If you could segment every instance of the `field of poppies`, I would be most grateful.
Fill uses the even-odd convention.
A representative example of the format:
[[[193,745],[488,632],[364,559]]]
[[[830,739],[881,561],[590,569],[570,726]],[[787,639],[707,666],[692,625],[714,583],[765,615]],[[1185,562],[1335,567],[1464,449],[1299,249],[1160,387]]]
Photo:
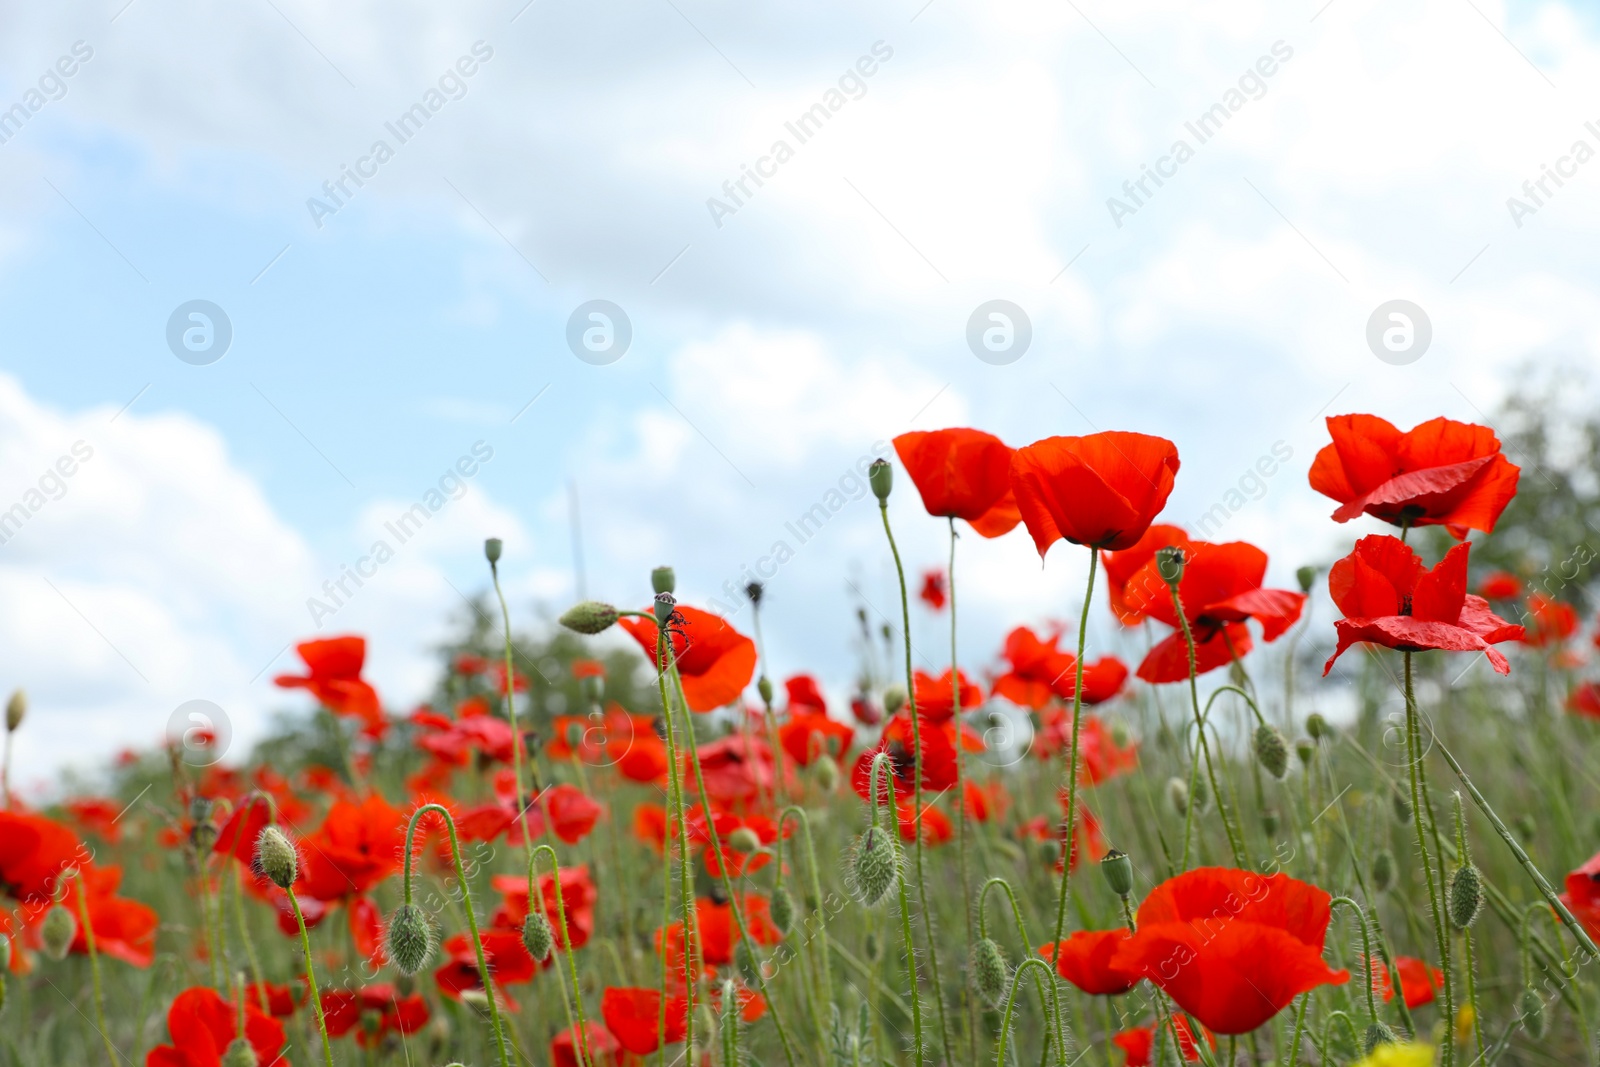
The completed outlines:
[[[1491,429],[1438,417],[1405,432],[1372,414],[1332,416],[1308,481],[1350,533],[1342,559],[1297,561],[1296,589],[1264,587],[1268,555],[1248,542],[1208,543],[1160,519],[1181,468],[1175,443],[1132,431],[1050,438],[1016,449],[974,428],[905,433],[869,473],[900,590],[897,618],[858,612],[859,678],[850,703],[830,703],[804,665],[769,665],[761,639],[762,587],[751,585],[748,633],[677,597],[670,567],[640,575],[632,604],[576,603],[548,633],[513,634],[498,578],[501,542],[485,542],[488,597],[443,658],[434,700],[402,713],[362,678],[366,641],[354,634],[299,643],[302,669],[276,679],[304,709],[249,755],[217,760],[204,730],[119,758],[102,791],[33,811],[8,789],[0,816],[0,1067],[534,1064],[998,1065],[1327,1064],[1397,1067],[1600,1063],[1600,817],[1600,684],[1585,667],[1599,638],[1551,567],[1491,567],[1524,472]],[[1082,552],[1089,576],[1070,623],[1019,624],[996,650],[962,644],[960,539],[1025,535],[1052,564]],[[894,528],[913,516],[949,528],[950,559],[931,571],[902,559]],[[933,665],[912,654],[912,610],[948,621],[948,659]],[[7,707],[7,741],[35,715],[20,690]],[[1586,542],[1545,552],[1570,561]]]

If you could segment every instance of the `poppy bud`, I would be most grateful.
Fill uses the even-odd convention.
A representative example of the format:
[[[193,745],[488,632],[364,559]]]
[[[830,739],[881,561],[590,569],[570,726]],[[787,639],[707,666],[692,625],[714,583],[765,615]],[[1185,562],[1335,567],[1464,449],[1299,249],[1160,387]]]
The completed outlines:
[[[1199,775],[1195,779],[1193,788],[1190,795],[1191,800],[1197,813],[1206,812],[1211,796],[1209,791],[1210,787],[1207,776]]]
[[[1119,720],[1114,720],[1111,726],[1111,737],[1114,744],[1119,748],[1127,747],[1133,739],[1127,724]]]
[[[617,621],[619,611],[611,605],[595,601],[584,601],[567,610],[559,619],[560,624],[580,634],[591,635],[599,634],[610,627]]]
[[[54,904],[46,914],[40,929],[43,950],[51,959],[60,960],[65,958],[78,931],[78,923],[67,908],[60,904]]]
[[[297,858],[294,847],[281,830],[270,825],[263,829],[257,839],[256,852],[256,867],[268,880],[281,889],[288,890],[295,882],[297,875]]]
[[[830,794],[836,791],[840,782],[840,770],[836,761],[829,756],[823,755],[817,758],[813,765],[812,772],[819,788],[825,792]]]
[[[774,691],[771,679],[764,674],[758,680],[757,686],[758,690],[758,694],[767,708],[771,708]]]
[[[675,608],[676,601],[673,595],[667,592],[657,593],[654,599],[653,606],[654,615],[658,624],[664,626],[668,623]]]
[[[1106,881],[1115,894],[1123,898],[1128,897],[1133,888],[1133,872],[1130,858],[1120,850],[1112,849],[1100,860],[1100,869]]]
[[[720,992],[720,1002],[721,1016],[718,1022],[722,1031],[721,1039],[725,1047],[739,1048],[740,1038],[739,1032],[741,1020],[739,999],[736,994],[735,984],[730,980],[725,980],[722,984]],[[717,1031],[708,1029],[707,1033],[715,1037]]]
[[[1286,740],[1277,728],[1267,723],[1261,723],[1254,732],[1253,745],[1257,761],[1275,778],[1282,780],[1287,773],[1288,761],[1288,749]]]
[[[1306,725],[1307,732],[1313,740],[1319,740],[1332,735],[1332,730],[1324,716],[1316,711],[1307,716]]]
[[[502,555],[503,547],[503,543],[501,539],[497,538],[487,538],[484,543],[484,551],[486,559],[493,565],[498,563]]]
[[[970,969],[975,989],[986,1002],[993,1007],[998,1007],[1004,998],[1008,967],[1002,951],[993,939],[984,936],[973,944],[970,960]]]
[[[864,952],[868,962],[878,962],[882,957],[882,943],[876,930],[868,930],[864,940]]]
[[[0,937],[0,976],[9,971],[11,963],[12,951],[10,939],[6,937]],[[3,996],[3,990],[0,990],[0,996]]]
[[[1159,575],[1171,588],[1180,585],[1184,571],[1186,559],[1184,550],[1177,546],[1167,546],[1157,550],[1155,558]]]
[[[1521,1021],[1532,1037],[1538,1039],[1543,1036],[1545,1029],[1545,1019],[1543,1011],[1543,1003],[1537,992],[1532,988],[1525,988],[1519,999],[1519,1010]]]
[[[1270,836],[1277,833],[1281,824],[1280,815],[1276,808],[1268,807],[1261,810],[1261,821],[1264,832]]]
[[[202,856],[209,853],[217,840],[219,829],[214,822],[208,818],[202,821],[196,822],[191,831],[190,838],[197,852]]]
[[[769,902],[769,912],[775,927],[782,933],[786,935],[792,930],[795,918],[795,902],[788,889],[780,884],[775,889]]]
[[[747,597],[751,602],[753,606],[759,606],[763,596],[764,591],[764,587],[762,583],[758,581],[751,581],[744,586],[744,591]]]
[[[1314,583],[1317,571],[1315,567],[1307,565],[1301,567],[1296,570],[1297,581],[1302,592],[1309,594]]]
[[[897,685],[893,685],[886,688],[883,695],[883,702],[885,713],[893,717],[907,702],[907,693],[904,687]]]
[[[1317,751],[1315,743],[1307,738],[1300,738],[1295,743],[1296,754],[1303,766],[1309,766],[1314,759]]]
[[[760,971],[760,960],[750,941],[741,938],[735,947],[734,956],[735,965],[747,986],[755,986],[759,984],[761,976]]]
[[[414,904],[402,904],[391,917],[387,932],[387,953],[403,976],[417,974],[429,960],[434,947],[434,930],[422,908]]]
[[[1392,810],[1396,822],[1402,825],[1409,824],[1413,816],[1413,807],[1411,801],[1400,789],[1396,788],[1391,794]]]
[[[1376,1048],[1385,1044],[1398,1044],[1398,1036],[1388,1025],[1379,1020],[1374,1020],[1366,1029],[1363,1040],[1363,1047],[1364,1055],[1371,1056]]]
[[[584,697],[593,703],[599,703],[604,693],[604,679],[598,676],[591,675],[584,677],[581,681],[581,691]]]
[[[24,690],[19,688],[12,693],[6,705],[6,727],[8,732],[14,732],[19,728],[25,717],[27,709],[27,698]]]
[[[1171,777],[1167,784],[1166,791],[1168,803],[1179,816],[1183,816],[1187,814],[1189,798],[1188,788],[1183,779],[1176,777]]]
[[[555,938],[553,930],[542,908],[536,907],[530,910],[523,923],[522,938],[525,947],[534,961],[542,961],[549,957],[554,945]]]
[[[1382,849],[1374,856],[1371,866],[1370,874],[1375,890],[1379,892],[1386,891],[1393,882],[1395,871],[1395,862],[1393,854],[1387,849]]]
[[[893,469],[887,461],[881,458],[874,461],[869,467],[868,476],[870,485],[875,496],[881,503],[886,502],[891,492],[893,483]]]
[[[729,834],[727,841],[730,848],[740,853],[749,854],[758,850],[761,846],[760,838],[756,831],[747,826],[739,826]]]
[[[1458,868],[1452,873],[1448,887],[1447,913],[1451,923],[1457,930],[1464,930],[1470,927],[1476,919],[1482,907],[1483,887],[1481,875],[1475,866],[1469,863]]]
[[[1513,826],[1523,842],[1529,842],[1534,838],[1537,827],[1536,821],[1531,814],[1525,813],[1516,817],[1513,822]]]
[[[221,1067],[258,1067],[258,1059],[252,1046],[246,1038],[240,1037],[231,1042],[221,1060]]]
[[[888,892],[897,873],[898,857],[896,846],[889,833],[878,826],[871,826],[858,839],[854,855],[853,877],[857,894],[862,903],[870,907],[882,900]]]
[[[696,1009],[696,1017],[695,1021],[697,1034],[706,1035],[709,1043],[714,1044],[718,1023],[717,1016],[708,1003],[700,1003]],[[709,1058],[708,1052],[702,1059]]]
[[[656,594],[671,594],[675,592],[675,572],[671,566],[660,566],[653,569],[651,573],[652,590]]]

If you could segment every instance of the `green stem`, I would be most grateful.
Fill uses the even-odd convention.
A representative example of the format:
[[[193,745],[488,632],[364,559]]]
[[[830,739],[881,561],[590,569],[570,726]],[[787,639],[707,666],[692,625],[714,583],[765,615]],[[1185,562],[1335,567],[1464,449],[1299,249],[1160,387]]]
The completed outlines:
[[[1378,1013],[1371,975],[1372,965],[1380,959],[1374,956],[1372,943],[1364,909],[1351,898],[1343,896],[1331,898],[1330,907],[1342,904],[1355,912],[1359,923],[1363,942],[1366,979],[1366,1001],[1370,1022],[1378,1021]]]
[[[683,926],[685,983],[689,1003],[686,1018],[685,1049],[694,1049],[694,1004],[700,972],[690,847],[681,779],[682,764],[667,687],[668,667],[667,650],[669,646],[666,627],[658,622],[657,655],[659,697],[662,703],[669,759],[669,800],[673,805],[678,831],[680,877],[680,909]],[[664,860],[666,878],[671,878],[671,834],[669,830]],[[663,992],[662,1018],[665,1018],[665,996]],[[707,825],[715,825],[707,811]],[[663,928],[663,951],[666,945],[666,932]],[[691,736],[689,745],[695,746]]]
[[[95,936],[88,910],[86,893],[81,872],[74,871],[73,876],[76,886],[79,917],[91,966],[92,988],[97,1027],[103,1039],[111,1067],[117,1067],[118,1060],[115,1048],[108,1034],[104,1010],[101,971]]]
[[[987,937],[987,923],[986,902],[991,888],[1000,887],[1006,895],[1015,924],[1023,958],[1030,958],[1034,953],[1015,894],[1008,881],[1001,877],[991,877],[984,884],[979,895],[977,909],[977,920],[979,937]],[[1045,981],[1036,976],[1036,985],[1040,1002],[1041,1015],[1048,1011]],[[1047,1055],[1053,1036],[1046,1032],[1044,1054]]]
[[[1296,1013],[1296,1020],[1293,1038],[1291,1043],[1288,1067],[1298,1067],[1298,1063],[1305,1019],[1310,994],[1301,994],[1300,1003]]]
[[[1061,1052],[1067,1045],[1060,1013],[1060,986],[1055,981],[1049,964],[1040,957],[1029,957],[1019,963],[1014,973],[1002,1020],[995,1060],[997,1067],[1004,1067],[1007,1042],[1011,1031],[1017,993],[1024,971],[1037,968],[1045,971],[1051,992],[1050,1021],[1054,1029],[1046,1037],[1053,1037],[1058,1051],[1058,1061],[1062,1058]]]
[[[923,1067],[926,1061],[926,1049],[923,1033],[918,976],[916,966],[916,950],[912,929],[909,904],[904,875],[896,863],[896,878],[910,1000],[912,1009],[914,1050],[916,1067]],[[895,839],[896,829],[883,829],[879,826],[880,786],[887,795],[887,804],[891,820],[896,818],[894,779],[887,754],[881,752],[873,758],[870,771],[869,785],[871,816],[870,830],[888,834],[892,846]]]
[[[792,816],[799,822],[807,854],[807,865],[815,907],[821,908],[823,900],[820,885],[820,879],[809,816],[801,806],[792,805],[780,813],[777,829],[778,877],[781,883],[783,865],[782,858],[783,836],[783,823]],[[819,964],[822,999],[831,1005],[833,994],[826,925],[824,921],[818,925],[814,935],[820,940],[819,953]],[[819,1022],[819,1037],[822,1032]]]
[[[333,1067],[333,1061],[327,1028],[315,977],[313,960],[309,938],[303,915],[292,885],[283,887],[296,920],[303,953],[309,998],[312,1004],[320,1038],[326,1067]],[[507,1067],[502,1046],[502,1067]],[[481,946],[479,946],[481,971]]]
[[[1445,1067],[1451,1067],[1454,1061],[1454,1040],[1448,1029],[1454,1025],[1453,987],[1449,957],[1448,935],[1440,891],[1428,853],[1426,824],[1431,808],[1426,793],[1418,709],[1415,701],[1412,652],[1406,650],[1403,654],[1404,668],[1404,694],[1406,708],[1410,779],[1413,803],[1413,818],[1419,851],[1425,875],[1435,933],[1436,945],[1444,975],[1443,988],[1447,1038],[1444,1043],[1443,1060]]]
[[[1090,562],[1078,633],[1072,715],[1072,730],[1068,763],[1068,796],[1065,814],[1065,832],[1066,840],[1061,883],[1059,887],[1052,945],[1059,945],[1065,931],[1066,906],[1069,896],[1076,834],[1077,794],[1079,771],[1082,695],[1087,625],[1099,560],[1099,552],[1091,547]],[[1064,1057],[1064,1049],[1058,1049],[1058,1059]]]
[[[1169,583],[1173,605],[1183,633],[1187,650],[1189,667],[1188,678],[1192,705],[1197,726],[1199,751],[1203,757],[1213,798],[1224,826],[1236,866],[1243,869],[1251,868],[1242,841],[1236,834],[1225,797],[1220,789],[1205,732],[1205,719],[1199,703],[1197,680],[1197,653],[1192,631],[1183,606],[1178,583]],[[1191,795],[1185,827],[1184,867],[1188,868],[1190,827],[1194,808],[1191,783]]]
[[[569,935],[564,904],[564,894],[561,883],[561,869],[555,849],[550,844],[542,844],[530,851],[528,859],[528,883],[530,908],[534,906],[543,907],[543,897],[537,890],[535,860],[540,853],[548,854],[556,895],[558,928],[566,960],[576,1008],[576,1030],[580,1036],[579,1041],[585,1052],[587,1045],[587,1025],[573,946]]]

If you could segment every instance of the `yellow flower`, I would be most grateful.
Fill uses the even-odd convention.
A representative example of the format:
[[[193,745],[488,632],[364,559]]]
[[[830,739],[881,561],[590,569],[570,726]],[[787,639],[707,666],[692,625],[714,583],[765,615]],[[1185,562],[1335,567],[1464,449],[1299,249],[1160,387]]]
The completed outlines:
[[[1380,1045],[1368,1056],[1359,1062],[1355,1067],[1433,1067],[1435,1050],[1432,1046],[1412,1043]]]
[[[1471,1004],[1463,1004],[1457,1012],[1455,1027],[1455,1040],[1457,1044],[1465,1044],[1471,1037],[1474,1031],[1474,1014]]]

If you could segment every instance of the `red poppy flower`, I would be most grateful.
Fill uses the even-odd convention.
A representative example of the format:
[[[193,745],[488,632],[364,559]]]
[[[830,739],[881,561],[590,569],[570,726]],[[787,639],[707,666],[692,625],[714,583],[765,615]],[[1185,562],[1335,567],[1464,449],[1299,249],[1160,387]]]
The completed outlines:
[[[1003,782],[997,779],[980,785],[969,778],[963,782],[963,802],[968,818],[980,823],[1002,820],[1012,805],[1011,798]]]
[[[65,827],[41,816],[16,811],[0,811],[0,892],[22,902],[51,902],[59,873],[80,862],[86,853],[78,837]]]
[[[706,898],[696,898],[696,928],[699,933],[702,962],[708,969],[731,964],[739,933],[729,904],[720,904]],[[777,944],[783,937],[771,920],[769,899],[761,894],[747,893],[742,896],[743,914],[752,940],[761,945]],[[670,973],[682,974],[684,967],[683,925],[681,920],[658,930],[656,936],[657,949],[664,955]]]
[[[1437,989],[1442,987],[1443,971],[1416,958],[1399,956],[1395,958],[1395,965],[1399,973],[1402,995],[1407,1008],[1414,1009],[1429,1003],[1435,999]],[[1371,959],[1369,965],[1373,991],[1386,1003],[1392,1000],[1394,995],[1392,980],[1388,969],[1381,959]]]
[[[1119,1032],[1111,1039],[1126,1055],[1124,1067],[1151,1067],[1155,1038],[1154,1027],[1139,1027]],[[1179,1050],[1186,1062],[1200,1062],[1201,1058],[1193,1033],[1186,1018],[1180,1014],[1172,1016],[1171,1020],[1178,1039]],[[1210,1032],[1201,1027],[1201,1031],[1212,1050],[1216,1049],[1216,1041]]]
[[[1600,683],[1590,681],[1575,687],[1569,695],[1566,704],[1566,710],[1582,716],[1600,719]]]
[[[1359,540],[1351,554],[1335,563],[1329,573],[1329,594],[1346,617],[1335,622],[1338,644],[1325,666],[1324,675],[1352,643],[1367,642],[1405,651],[1433,649],[1484,652],[1497,673],[1509,674],[1509,663],[1491,644],[1521,638],[1523,629],[1494,615],[1485,600],[1465,592],[1470,544],[1455,545],[1431,571],[1425,570],[1415,552],[1394,536],[1370,535]]]
[[[1074,673],[1075,657],[1059,648],[1060,631],[1051,633],[1048,640],[1042,639],[1028,626],[1019,626],[1012,630],[1005,639],[1001,654],[1011,669],[996,678],[993,684],[993,692],[1022,707],[1038,709],[1050,703],[1055,694],[1054,687],[1063,676]]]
[[[365,638],[357,636],[343,636],[304,642],[297,645],[296,650],[309,669],[309,675],[279,675],[273,680],[278,687],[308,689],[321,704],[336,714],[358,718],[363,722],[363,730],[370,736],[381,736],[386,727],[377,693],[361,676],[366,650]]]
[[[116,895],[123,874],[118,866],[97,867],[89,865],[80,869],[90,928],[94,933],[96,953],[142,968],[153,964],[159,917],[155,910],[144,904]],[[76,955],[88,955],[87,937],[80,923],[68,951]],[[65,899],[74,917],[79,915],[79,887],[75,880],[68,888]],[[32,906],[35,921],[41,924],[48,908],[41,903]]]
[[[1520,639],[1523,644],[1540,648],[1562,644],[1575,634],[1579,626],[1578,614],[1571,604],[1538,593],[1528,597],[1526,618],[1531,618],[1532,622]]]
[[[480,940],[491,979],[508,1007],[516,1011],[515,1003],[506,991],[504,986],[531,981],[539,969],[523,944],[520,930],[491,928],[480,931]],[[475,954],[468,935],[463,933],[447,938],[442,947],[447,961],[434,972],[435,981],[441,993],[448,998],[458,1000],[464,992],[481,991],[483,987],[477,968]]]
[[[683,616],[683,623],[672,636],[671,641],[689,707],[698,712],[710,711],[736,701],[752,679],[756,663],[755,644],[717,615],[681,604],[675,610]],[[654,618],[626,617],[619,622],[642,647],[650,664],[656,666],[658,631]]]
[[[730,810],[744,809],[765,796],[771,796],[776,780],[773,754],[766,741],[758,737],[731,734],[719,740],[696,746],[710,802]],[[682,772],[691,789],[697,788],[691,758],[685,757]]]
[[[1115,966],[1112,961],[1119,946],[1131,936],[1127,930],[1118,928],[1104,931],[1078,931],[1057,945],[1046,944],[1038,949],[1039,953],[1045,960],[1054,960],[1059,974],[1084,992],[1093,995],[1119,995],[1133,988],[1140,976]]]
[[[119,818],[127,806],[114,798],[100,797],[78,797],[67,800],[63,807],[84,829],[97,835],[108,843],[115,844],[120,841],[120,831]]]
[[[803,712],[826,713],[826,701],[815,678],[808,674],[797,674],[787,679],[784,683],[787,700],[787,710],[792,714],[798,714]]]
[[[413,722],[434,732],[418,734],[415,741],[417,747],[443,761],[459,767],[466,767],[475,754],[484,760],[510,764],[513,760],[513,745],[516,739],[509,722],[494,714],[484,697],[472,697],[459,704],[456,719],[446,719],[441,716],[413,716]]]
[[[924,574],[918,597],[934,611],[942,611],[947,601],[947,589],[945,576],[943,571],[939,569],[929,569]]]
[[[760,870],[771,861],[771,856],[764,852],[741,853],[728,845],[729,836],[741,828],[751,830],[762,845],[769,845],[778,839],[778,829],[772,819],[763,814],[739,815],[725,811],[713,810],[711,817],[722,846],[720,854],[712,848],[712,839],[704,806],[697,805],[685,812],[691,844],[702,849],[708,873],[714,877],[720,877],[724,864],[732,878]],[[785,837],[792,833],[792,828],[786,828]]]
[[[1560,895],[1561,901],[1592,937],[1600,939],[1600,852],[1580,867],[1568,874],[1565,880],[1565,892]]]
[[[297,999],[295,991],[288,985],[263,982],[246,985],[246,999],[248,1003],[262,1009],[265,1013],[277,1018],[292,1016],[297,1008]]]
[[[966,519],[982,537],[998,537],[1013,528],[1020,519],[1012,491],[1010,475],[1012,450],[993,435],[972,429],[958,428],[935,431],[912,431],[894,438],[895,450],[931,516]]]
[[[1109,726],[1097,716],[1087,716],[1079,733],[1080,780],[1092,786],[1134,769],[1138,764],[1138,742],[1130,739],[1119,745]],[[1053,708],[1041,713],[1041,725],[1034,743],[1034,751],[1045,759],[1070,751],[1072,716],[1067,709]]]
[[[1323,985],[1348,982],[1348,971],[1332,971],[1322,958],[1332,899],[1324,891],[1280,873],[1270,877],[1235,869],[1200,867],[1155,886],[1137,911],[1137,933],[1117,948],[1112,965],[1150,980],[1205,1026],[1218,1033],[1238,1034],[1256,1030],[1302,993]]]
[[[1160,548],[1173,546],[1187,548],[1190,540],[1184,530],[1176,525],[1157,524],[1149,527],[1145,534],[1132,546],[1119,551],[1106,551],[1101,553],[1101,565],[1105,575],[1111,610],[1125,626],[1136,626],[1145,615],[1129,601],[1128,586],[1135,576],[1143,574],[1145,566],[1152,561]],[[1149,581],[1146,575],[1142,580]]]
[[[947,670],[937,678],[919,669],[914,676],[915,705],[918,713],[926,719],[938,723],[949,721],[954,714],[954,700],[956,684],[952,679],[951,671]],[[983,689],[968,679],[964,672],[958,672],[961,712],[981,705],[984,699]]]
[[[363,895],[400,868],[406,817],[375,793],[358,804],[343,799],[333,804],[319,829],[304,838],[300,850],[300,871],[296,892],[327,902]]]
[[[254,862],[255,847],[261,832],[271,821],[271,810],[265,798],[247,798],[235,809],[219,830],[213,848],[213,853],[231,856],[248,867]]]
[[[172,1044],[156,1046],[147,1054],[146,1067],[218,1067],[223,1053],[240,1034],[238,1008],[207,987],[194,987],[179,993],[168,1010],[167,1021]],[[285,1046],[283,1026],[247,1002],[243,1036],[249,1041],[259,1064],[284,1063],[279,1057]]]
[[[321,1001],[326,1029],[330,1037],[341,1037],[362,1023],[364,1015],[371,1020],[371,1026],[364,1026],[356,1032],[357,1045],[365,1049],[377,1049],[387,1034],[409,1035],[421,1029],[429,1020],[430,1012],[425,1000],[419,993],[401,997],[392,984],[380,983],[360,987],[354,990],[332,990],[321,993]]]
[[[874,726],[881,722],[883,718],[883,711],[874,701],[864,694],[858,694],[851,699],[851,711],[854,718],[863,725]]]
[[[780,745],[798,767],[809,766],[818,756],[827,755],[836,760],[841,759],[852,743],[854,731],[850,725],[833,719],[823,713],[802,712],[793,716],[778,730]]]
[[[1478,594],[1488,600],[1513,600],[1521,597],[1523,590],[1523,582],[1512,574],[1502,571],[1495,571],[1486,576],[1479,585]]]
[[[869,800],[871,762],[874,756],[881,752],[888,753],[895,782],[896,800],[914,795],[915,785],[915,748],[912,722],[907,711],[901,711],[890,720],[877,745],[859,756],[852,771],[852,785],[859,796]],[[956,751],[950,737],[936,724],[922,717],[919,727],[922,747],[922,788],[938,793],[956,784]]]
[[[606,1027],[625,1051],[636,1055],[648,1055],[661,1047],[661,992],[655,988],[607,987],[602,994],[601,1010]],[[686,1034],[687,998],[680,995],[669,998],[666,1014],[666,1045],[684,1041]]]
[[[488,659],[471,653],[460,653],[455,658],[453,666],[456,673],[469,676],[479,675],[487,671],[489,664]]]
[[[1110,431],[1079,437],[1051,437],[1017,450],[1012,456],[1012,485],[1020,512],[1041,556],[1058,538],[1099,549],[1122,550],[1136,545],[1165,504],[1180,464],[1175,445],[1162,438],[1130,432]]]
[[[621,1047],[617,1039],[605,1027],[587,1020],[584,1025],[583,1041],[579,1041],[576,1025],[563,1030],[554,1037],[550,1044],[552,1067],[603,1067],[618,1067],[619,1061],[617,1054]],[[580,1048],[586,1050],[587,1056],[580,1056]]]
[[[564,912],[571,948],[580,949],[588,943],[594,928],[593,912],[598,900],[598,889],[586,864],[561,867],[560,898],[558,903],[555,877],[548,873],[538,876],[535,887],[546,917],[556,935],[558,947],[565,949],[567,942],[561,939],[561,916]],[[493,923],[496,927],[520,932],[531,907],[526,875],[494,875],[490,885],[503,896],[503,905],[495,912]]]
[[[605,665],[600,661],[588,659],[577,659],[572,662],[570,670],[573,678],[579,680],[590,678],[603,678],[607,675]]]
[[[1253,647],[1245,620],[1254,618],[1261,623],[1264,640],[1273,641],[1298,620],[1306,598],[1304,594],[1287,590],[1261,588],[1268,561],[1265,551],[1244,542],[1218,544],[1190,541],[1186,547],[1186,561],[1178,590],[1195,644],[1196,673],[1205,673],[1243,656]],[[1153,558],[1127,585],[1127,602],[1139,611],[1174,628],[1175,632],[1151,649],[1138,669],[1139,678],[1154,683],[1187,681],[1189,674],[1188,648],[1169,588],[1157,573],[1157,564]]]
[[[556,716],[552,722],[551,737],[544,750],[552,759],[575,760],[592,767],[608,767],[618,763],[630,750],[636,739],[647,736],[653,737],[653,720],[651,716],[630,714],[619,704],[611,702],[602,713],[597,710],[585,715]]]
[[[919,833],[924,844],[937,845],[949,842],[954,837],[954,827],[948,816],[936,806],[930,803],[925,804],[919,816],[913,799],[907,799],[897,802],[897,820],[901,839],[909,843],[916,841]]]
[[[1075,817],[1077,827],[1073,839],[1070,858],[1073,872],[1077,871],[1082,855],[1087,855],[1090,860],[1098,862],[1108,851],[1097,817],[1085,806],[1080,796]],[[1053,820],[1041,815],[1027,821],[1018,828],[1018,834],[1022,839],[1056,843],[1054,868],[1058,874],[1062,871],[1061,855],[1065,850],[1065,818]],[[1061,797],[1064,806],[1064,793]]]
[[[1316,455],[1309,473],[1311,487],[1340,503],[1332,518],[1344,523],[1365,513],[1395,525],[1444,525],[1457,540],[1464,540],[1470,528],[1491,533],[1501,513],[1515,495],[1520,469],[1504,458],[1498,437],[1488,428],[1437,417],[1404,433],[1377,416],[1355,414],[1327,418],[1332,441]]]

